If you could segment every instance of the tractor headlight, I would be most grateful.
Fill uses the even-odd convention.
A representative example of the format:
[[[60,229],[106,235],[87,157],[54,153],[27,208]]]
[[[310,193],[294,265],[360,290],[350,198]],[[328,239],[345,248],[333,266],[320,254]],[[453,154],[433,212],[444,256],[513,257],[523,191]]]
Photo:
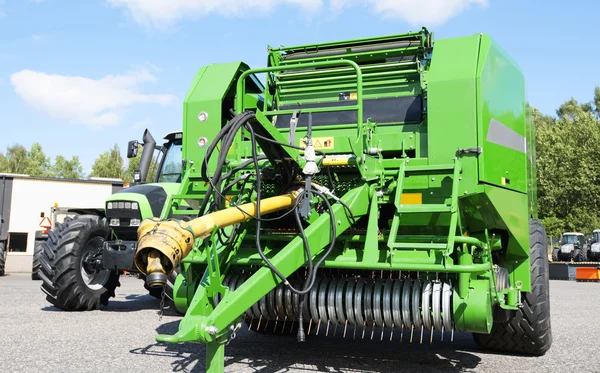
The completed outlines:
[[[130,226],[140,226],[141,222],[141,220],[139,219],[130,219]]]
[[[138,208],[138,203],[136,202],[132,202],[131,204],[131,208],[135,210],[139,209]]]
[[[113,204],[112,202],[108,202],[107,205],[107,209],[111,209],[113,208]]]
[[[110,219],[109,225],[112,226],[120,226],[120,219],[116,218],[111,218],[113,219]]]

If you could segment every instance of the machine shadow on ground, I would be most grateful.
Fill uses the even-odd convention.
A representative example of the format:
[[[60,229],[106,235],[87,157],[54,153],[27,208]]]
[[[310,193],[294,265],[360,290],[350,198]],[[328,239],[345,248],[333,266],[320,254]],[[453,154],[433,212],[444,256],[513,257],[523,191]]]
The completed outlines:
[[[476,368],[482,359],[471,352],[477,348],[468,333],[456,333],[453,343],[449,341],[449,335],[445,342],[439,342],[439,334],[431,347],[428,338],[420,345],[417,337],[413,343],[399,341],[396,337],[389,343],[389,335],[382,341],[378,338],[353,340],[352,336],[342,337],[309,336],[306,343],[301,344],[297,343],[295,337],[262,335],[249,331],[243,326],[237,337],[226,347],[225,367],[227,371],[249,371],[265,373],[289,371],[295,369],[310,371],[342,372],[363,371],[388,372],[461,372]],[[168,357],[172,358],[172,372],[205,372],[205,352],[203,344],[167,344],[155,343],[129,351],[133,354]],[[173,334],[177,332],[179,321],[173,321],[162,325],[155,330],[160,334]]]

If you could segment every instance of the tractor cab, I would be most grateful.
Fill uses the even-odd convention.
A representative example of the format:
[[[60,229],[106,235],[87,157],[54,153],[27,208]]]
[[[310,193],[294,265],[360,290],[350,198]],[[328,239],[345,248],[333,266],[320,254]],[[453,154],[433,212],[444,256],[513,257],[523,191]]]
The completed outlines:
[[[172,182],[181,182],[182,153],[182,131],[169,132],[163,139],[166,141],[161,145],[157,145],[154,139],[147,129],[143,136],[142,154],[140,159],[140,163],[134,174],[134,184],[142,184],[150,180],[155,183]],[[128,145],[128,158],[135,158],[140,144],[135,140],[131,140]]]

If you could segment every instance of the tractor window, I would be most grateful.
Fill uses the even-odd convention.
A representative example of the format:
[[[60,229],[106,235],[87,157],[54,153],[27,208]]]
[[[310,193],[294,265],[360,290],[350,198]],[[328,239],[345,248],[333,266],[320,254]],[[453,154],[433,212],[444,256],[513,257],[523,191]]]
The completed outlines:
[[[162,163],[160,173],[158,178],[158,182],[179,182],[181,174],[182,152],[182,144],[174,144],[169,147]]]
[[[563,236],[563,242],[566,244],[574,244],[578,242],[578,237],[574,235],[570,235],[566,236]]]
[[[600,242],[600,232],[594,232],[593,235],[593,241],[596,242]]]

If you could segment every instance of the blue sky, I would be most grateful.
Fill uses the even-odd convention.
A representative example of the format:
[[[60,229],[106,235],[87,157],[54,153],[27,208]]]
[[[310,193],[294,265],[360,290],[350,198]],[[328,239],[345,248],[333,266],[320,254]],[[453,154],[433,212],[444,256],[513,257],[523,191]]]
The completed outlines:
[[[48,155],[79,156],[87,174],[97,155],[118,143],[123,154],[128,140],[140,138],[144,128],[149,128],[157,140],[169,131],[181,128],[182,101],[194,75],[201,65],[218,62],[245,61],[253,67],[265,66],[267,45],[289,45],[400,33],[426,26],[440,39],[483,32],[491,34],[522,68],[527,80],[528,97],[532,105],[551,115],[560,104],[571,97],[584,102],[592,100],[594,85],[600,85],[599,50],[595,42],[600,4],[591,1],[483,0],[127,0],[0,0],[0,153],[15,142],[30,147],[33,142],[40,142]]]

